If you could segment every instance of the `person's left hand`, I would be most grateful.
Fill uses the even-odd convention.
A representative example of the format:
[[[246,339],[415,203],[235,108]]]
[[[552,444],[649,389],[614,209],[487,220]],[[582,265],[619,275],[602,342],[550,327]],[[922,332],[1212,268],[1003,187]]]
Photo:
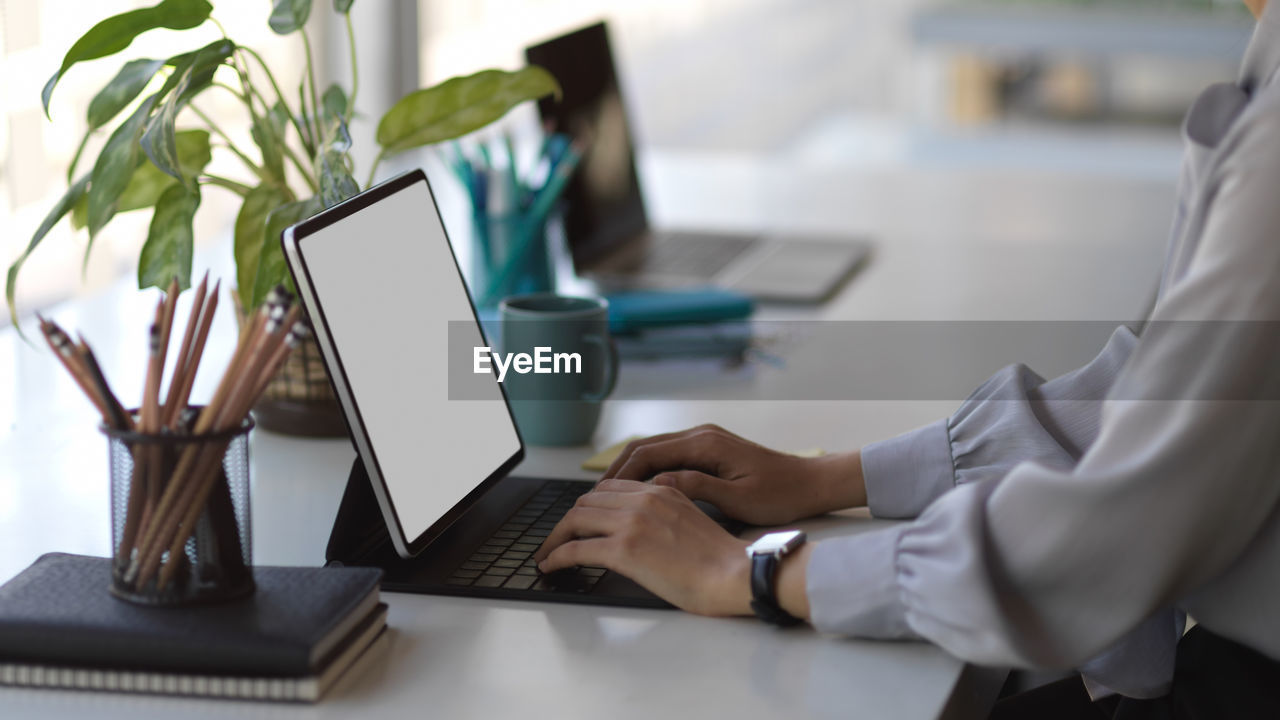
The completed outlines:
[[[576,566],[597,566],[620,572],[658,596],[687,611],[705,615],[750,615],[750,560],[746,554],[747,542],[737,539],[714,522],[677,489],[628,480],[606,479],[578,500],[533,555],[543,573]]]

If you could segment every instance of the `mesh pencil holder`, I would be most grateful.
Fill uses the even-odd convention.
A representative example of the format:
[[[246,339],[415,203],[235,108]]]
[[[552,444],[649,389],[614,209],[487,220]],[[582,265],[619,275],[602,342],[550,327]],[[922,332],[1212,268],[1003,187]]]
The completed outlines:
[[[148,606],[169,606],[226,602],[250,596],[255,588],[252,572],[249,482],[250,473],[248,436],[255,423],[249,417],[232,430],[194,435],[178,431],[152,434],[101,427],[109,442],[113,563],[110,592],[118,598]],[[184,423],[191,425],[200,408],[187,409]]]

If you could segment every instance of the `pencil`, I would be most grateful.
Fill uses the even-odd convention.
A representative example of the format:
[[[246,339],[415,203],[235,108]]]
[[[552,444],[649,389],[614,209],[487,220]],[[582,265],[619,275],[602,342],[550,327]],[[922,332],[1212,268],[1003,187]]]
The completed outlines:
[[[168,427],[178,413],[179,407],[178,399],[180,395],[192,347],[200,321],[200,316],[207,290],[208,274],[207,272],[196,290],[175,362],[161,414],[161,427]]]

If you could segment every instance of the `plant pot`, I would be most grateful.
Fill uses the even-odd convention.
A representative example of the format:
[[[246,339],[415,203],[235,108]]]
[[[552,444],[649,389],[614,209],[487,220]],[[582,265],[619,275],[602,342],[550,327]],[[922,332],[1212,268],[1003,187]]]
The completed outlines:
[[[252,411],[259,429],[286,435],[310,437],[348,437],[348,431],[317,343],[313,336],[307,336],[290,354],[278,373],[271,380]],[[237,293],[233,292],[239,324],[243,327],[246,316]]]

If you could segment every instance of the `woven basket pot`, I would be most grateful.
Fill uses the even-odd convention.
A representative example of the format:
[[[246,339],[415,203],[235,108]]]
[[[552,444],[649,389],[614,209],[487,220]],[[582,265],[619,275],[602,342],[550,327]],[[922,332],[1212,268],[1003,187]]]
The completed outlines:
[[[347,437],[347,429],[319,348],[313,336],[309,336],[290,353],[285,363],[268,384],[261,398],[252,409],[258,428],[286,435],[313,437]],[[238,294],[233,293],[239,323],[242,328],[246,317]]]

